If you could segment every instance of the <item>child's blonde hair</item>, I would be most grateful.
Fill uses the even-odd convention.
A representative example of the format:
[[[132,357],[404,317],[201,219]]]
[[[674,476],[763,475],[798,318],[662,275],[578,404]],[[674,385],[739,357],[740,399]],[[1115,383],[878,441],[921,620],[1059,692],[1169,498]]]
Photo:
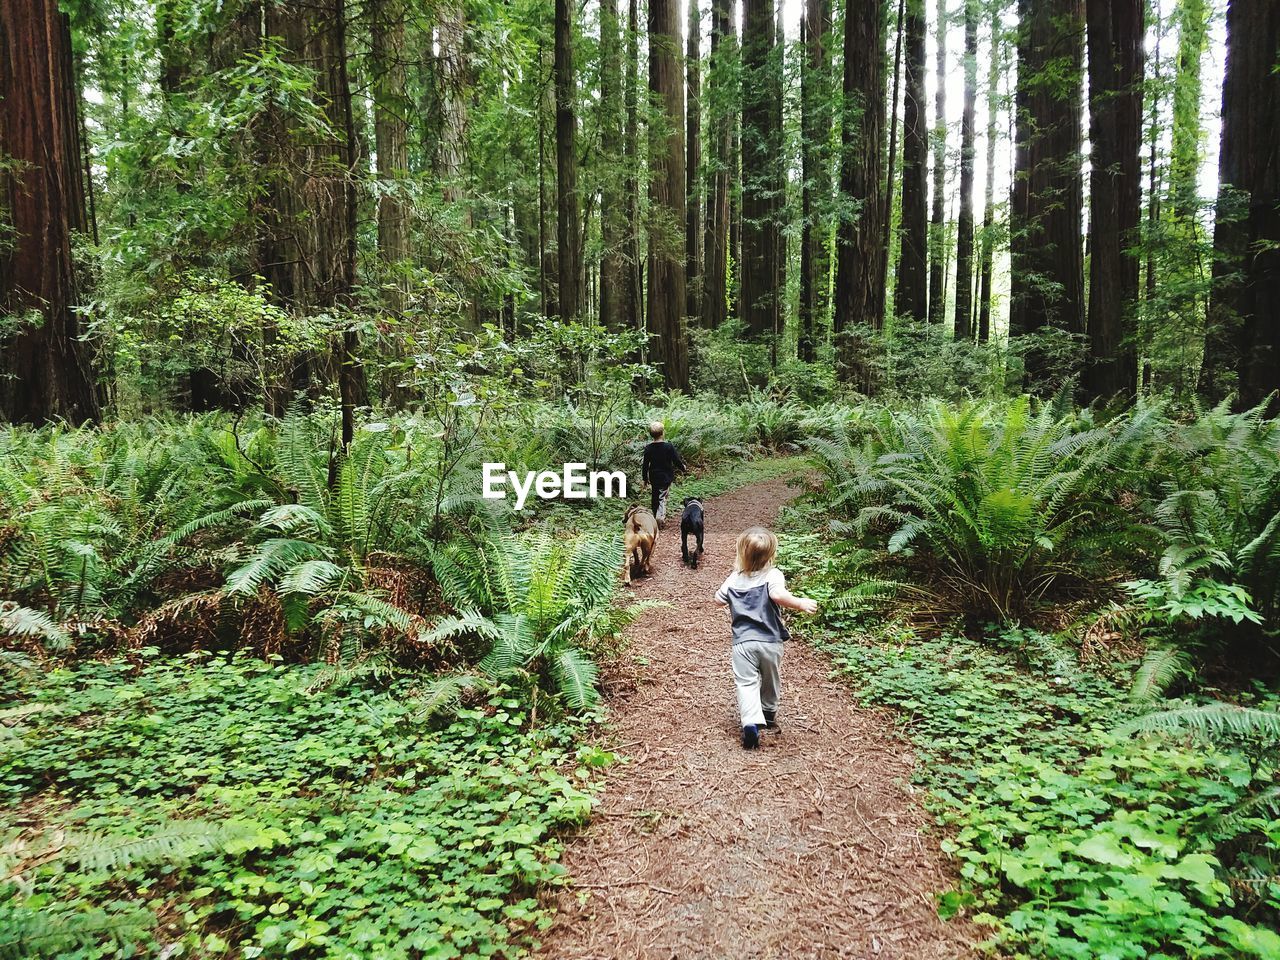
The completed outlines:
[[[663,421],[652,421],[649,426],[649,432],[652,439],[656,441],[661,439],[664,435],[665,431],[665,427]]]
[[[765,528],[757,526],[748,529],[738,536],[736,547],[736,570],[743,573],[751,573],[766,569],[773,565],[778,546],[778,540],[775,534]]]

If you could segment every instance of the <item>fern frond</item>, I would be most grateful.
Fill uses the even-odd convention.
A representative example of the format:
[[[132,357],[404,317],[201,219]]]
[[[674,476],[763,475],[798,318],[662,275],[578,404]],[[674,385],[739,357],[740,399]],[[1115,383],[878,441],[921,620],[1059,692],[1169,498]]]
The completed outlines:
[[[144,912],[111,913],[98,909],[81,912],[55,911],[47,905],[35,910],[19,907],[7,916],[0,930],[0,960],[28,960],[39,957],[60,957],[109,941],[120,947],[145,940],[155,922],[155,918]]]
[[[1121,726],[1121,733],[1143,732],[1152,733],[1188,733],[1214,740],[1221,738],[1250,738],[1273,742],[1280,740],[1280,711],[1245,707],[1219,702],[1189,707],[1179,707],[1145,714]]]
[[[1166,647],[1161,647],[1148,650],[1136,672],[1128,696],[1131,703],[1148,704],[1156,700],[1179,678],[1188,675],[1191,665],[1190,658],[1185,651]]]
[[[0,634],[12,637],[27,637],[43,640],[51,650],[60,652],[69,648],[71,644],[70,635],[46,613],[7,602],[0,602]]]

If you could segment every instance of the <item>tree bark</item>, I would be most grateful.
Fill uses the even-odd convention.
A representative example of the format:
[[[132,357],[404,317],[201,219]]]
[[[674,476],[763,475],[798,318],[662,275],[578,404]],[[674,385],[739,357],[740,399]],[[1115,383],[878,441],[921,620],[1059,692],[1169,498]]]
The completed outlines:
[[[626,201],[623,133],[624,123],[622,92],[622,50],[617,0],[600,0],[601,67],[600,84],[600,115],[602,175],[601,229],[603,249],[600,276],[600,323],[611,329],[619,329],[623,324],[628,269],[625,248],[628,227]]]
[[[946,0],[937,0],[936,53],[935,64],[936,72],[935,119],[933,133],[933,180],[932,207],[929,234],[929,271],[928,318],[931,323],[941,324],[945,318],[945,262],[947,254],[945,236],[946,145],[947,137],[946,112],[946,35],[947,17]]]
[[[926,316],[928,291],[926,264],[928,244],[927,199],[927,137],[925,119],[926,23],[924,0],[907,0],[905,24],[905,94],[903,104],[902,196],[900,230],[900,246],[895,289],[895,311],[897,315],[915,321],[923,321]]]
[[[817,325],[827,312],[828,262],[825,222],[830,203],[829,151],[827,147],[831,132],[831,60],[829,46],[831,26],[831,0],[807,0],[802,21],[802,41],[806,52],[801,74],[802,140],[802,212],[800,330],[797,347],[799,359],[812,363],[816,357]]]
[[[649,89],[662,116],[651,126],[649,138],[651,181],[650,196],[654,224],[650,230],[648,294],[648,327],[667,388],[687,390],[689,385],[688,357],[684,323],[686,301],[684,252],[678,225],[683,224],[686,213],[685,175],[683,79],[680,67],[680,29],[677,0],[649,0]]]
[[[1016,338],[1052,327],[1076,335],[1084,333],[1084,305],[1081,218],[1083,200],[1081,115],[1083,51],[1083,5],[1081,0],[1019,0],[1018,74],[1016,95],[1015,176],[1011,200],[1011,291],[1010,334]],[[1050,373],[1048,358],[1034,348],[1025,356],[1026,385],[1043,392]]]
[[[1275,68],[1280,41],[1280,7],[1271,0],[1230,0],[1227,13],[1227,49],[1223,96],[1219,181],[1221,185],[1214,233],[1215,285],[1202,381],[1205,398],[1216,402],[1234,386],[1228,371],[1233,372],[1238,408],[1251,408],[1271,396],[1270,413],[1274,415],[1280,405],[1272,394],[1280,388],[1280,236],[1280,75]]]
[[[744,0],[742,52],[742,220],[741,309],[748,336],[757,338],[777,331],[780,292],[777,286],[779,244],[777,214],[779,206],[776,190],[781,178],[781,129],[775,125],[774,78],[777,56],[774,0]]]
[[[40,423],[60,419],[76,424],[98,419],[99,413],[89,354],[76,310],[80,298],[72,250],[73,235],[86,229],[84,190],[81,178],[81,128],[69,22],[54,0],[0,0],[0,155],[7,163],[0,165],[0,311],[18,321],[17,331],[4,345],[0,369],[0,415],[13,422]]]
[[[709,165],[709,181],[707,187],[707,209],[705,218],[703,320],[705,326],[714,329],[727,319],[730,200],[733,131],[738,99],[735,80],[736,60],[736,39],[732,16],[732,0],[712,0],[712,15],[708,80]]]
[[[1089,362],[1084,372],[1084,389],[1087,399],[1123,398],[1132,402],[1137,394],[1136,316],[1139,281],[1138,234],[1141,212],[1141,168],[1144,0],[1087,0],[1091,165],[1090,185]]]
[[[885,119],[884,34],[884,7],[878,0],[851,0],[845,16],[843,93],[845,106],[841,126],[842,148],[840,186],[846,200],[857,205],[858,215],[840,222],[837,241],[837,267],[834,326],[837,339],[837,374],[841,379],[855,382],[865,393],[875,392],[874,367],[870,354],[875,336],[883,327],[879,290],[884,281],[879,246],[882,241],[881,158]]]
[[[557,259],[559,293],[558,300],[560,317],[567,320],[576,319],[581,309],[580,280],[582,244],[577,181],[576,118],[576,86],[573,56],[573,28],[574,0],[556,0],[554,54],[556,159],[557,175]]]
[[[988,119],[986,133],[986,159],[983,220],[980,259],[978,326],[977,334],[979,342],[989,342],[991,329],[993,265],[994,255],[994,184],[995,148],[998,131],[998,86],[1003,58],[1003,47],[999,6],[992,10],[990,61],[987,82],[987,97]]]
[[[640,214],[639,197],[639,132],[638,107],[639,85],[639,37],[638,0],[629,0],[626,42],[626,63],[624,81],[624,107],[626,116],[624,133],[625,197],[627,216],[626,256],[627,280],[621,307],[620,325],[627,329],[638,330],[642,328],[644,314],[642,304],[641,263],[638,226]]]
[[[961,130],[960,173],[960,208],[957,225],[956,296],[954,335],[956,340],[968,340],[973,338],[972,320],[973,286],[974,213],[973,209],[975,142],[974,130],[977,88],[977,0],[964,0],[964,99]]]
[[[882,223],[883,235],[881,242],[882,274],[887,282],[881,287],[879,312],[884,315],[886,306],[888,261],[892,244],[892,230],[898,139],[898,109],[901,78],[901,65],[905,0],[898,0],[895,34],[894,53],[892,63],[893,86],[888,111],[890,129],[887,168],[884,180]]]
[[[686,62],[686,151],[686,315],[690,318],[701,317],[702,274],[701,169],[701,104],[700,15],[697,0],[688,0],[688,24]]]
[[[297,126],[274,110],[259,133],[260,166],[268,172],[266,199],[260,210],[258,254],[260,274],[270,283],[273,298],[285,308],[305,313],[348,305],[354,287],[356,244],[356,200],[354,172],[358,157],[346,64],[346,26],[342,0],[303,3],[293,0],[265,8],[266,35],[278,40],[290,62],[307,65],[315,74],[312,95],[323,111],[327,129],[323,134]],[[364,392],[351,338],[344,337],[339,349],[339,385],[343,403],[360,402]],[[321,361],[305,355],[295,363],[290,382],[294,391],[312,390]],[[268,410],[277,415],[284,413],[288,388],[279,385],[268,392]]]
[[[403,0],[374,0],[370,7],[374,126],[377,172],[380,187],[377,209],[378,257],[388,269],[409,257],[409,206],[403,194],[403,184],[409,170],[408,145],[408,121],[409,103],[406,90],[405,49],[405,21],[407,14]],[[402,282],[396,281],[388,285],[388,296],[393,309],[402,310],[405,290]]]

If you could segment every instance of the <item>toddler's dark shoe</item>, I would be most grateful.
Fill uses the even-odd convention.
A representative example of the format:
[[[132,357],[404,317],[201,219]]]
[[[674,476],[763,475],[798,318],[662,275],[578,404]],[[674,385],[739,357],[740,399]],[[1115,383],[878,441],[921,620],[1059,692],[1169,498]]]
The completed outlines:
[[[778,725],[776,721],[776,712],[764,711],[765,725],[766,729],[777,729]]]
[[[759,746],[759,733],[756,725],[746,725],[742,727],[742,745],[744,749],[757,749]]]

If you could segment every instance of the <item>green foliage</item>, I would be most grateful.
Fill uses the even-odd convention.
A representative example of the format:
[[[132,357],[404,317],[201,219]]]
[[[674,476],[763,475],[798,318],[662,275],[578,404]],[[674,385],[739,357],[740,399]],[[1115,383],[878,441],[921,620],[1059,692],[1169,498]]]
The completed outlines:
[[[0,776],[7,880],[0,885],[0,951],[27,957],[33,942],[88,958],[158,955],[169,942],[190,954],[277,957],[516,956],[546,919],[535,890],[558,877],[556,832],[583,819],[590,808],[586,769],[576,770],[571,726],[529,728],[519,700],[500,688],[441,730],[427,724],[403,683],[383,692],[356,683],[339,691],[307,692],[318,669],[198,656],[161,661],[152,650],[140,663],[91,663],[21,686],[5,685],[6,702],[54,707],[29,715],[15,738],[0,739]],[[40,854],[47,843],[62,844],[54,858]]]
[[[959,861],[960,889],[940,897],[944,915],[963,910],[993,930],[991,943],[1010,955],[1090,960],[1097,957],[1280,957],[1280,939],[1270,927],[1280,912],[1280,885],[1275,882],[1275,865],[1280,859],[1280,820],[1271,806],[1276,756],[1182,742],[1181,730],[1228,728],[1240,734],[1275,736],[1275,711],[1209,705],[1169,714],[1135,714],[1118,683],[1079,666],[1064,674],[1053,644],[1017,631],[980,643],[949,636],[929,641],[887,629],[876,641],[828,641],[867,701],[900,709],[920,761],[916,776],[930,789],[930,804],[948,831],[942,847]],[[1128,728],[1116,729],[1118,718],[1134,717]]]
[[[439,621],[428,637],[429,641],[476,639],[489,645],[478,665],[479,672],[492,681],[528,683],[556,691],[570,709],[583,710],[594,706],[598,699],[595,683],[598,671],[589,654],[603,651],[640,608],[617,608],[613,604],[621,561],[621,545],[617,534],[586,536],[567,541],[548,530],[524,537],[506,537],[488,542],[458,541],[451,550],[437,552],[435,570],[445,597],[462,613]],[[426,695],[429,709],[441,708],[456,698],[456,691],[439,687]]]
[[[1158,569],[1171,597],[1180,598],[1201,588],[1209,580],[1223,584],[1217,595],[1233,590],[1237,599],[1229,616],[1234,622],[1262,620],[1266,631],[1276,632],[1280,615],[1280,422],[1266,417],[1265,405],[1236,415],[1224,404],[1169,432],[1171,444],[1155,474],[1163,479],[1151,514],[1166,543]],[[1256,609],[1258,616],[1248,616],[1240,606]]]
[[[832,512],[849,519],[838,526],[859,544],[877,545],[888,559],[904,559],[913,576],[937,594],[956,598],[964,611],[1005,619],[1025,610],[1062,580],[1081,578],[1111,556],[1131,553],[1141,541],[1117,500],[1115,476],[1135,459],[1153,428],[1156,412],[1147,408],[1102,426],[1058,411],[1049,403],[1034,411],[1026,398],[1002,403],[927,404],[920,413],[886,410],[867,425],[868,435],[859,447],[849,438],[814,443],[825,481],[821,495]]]

